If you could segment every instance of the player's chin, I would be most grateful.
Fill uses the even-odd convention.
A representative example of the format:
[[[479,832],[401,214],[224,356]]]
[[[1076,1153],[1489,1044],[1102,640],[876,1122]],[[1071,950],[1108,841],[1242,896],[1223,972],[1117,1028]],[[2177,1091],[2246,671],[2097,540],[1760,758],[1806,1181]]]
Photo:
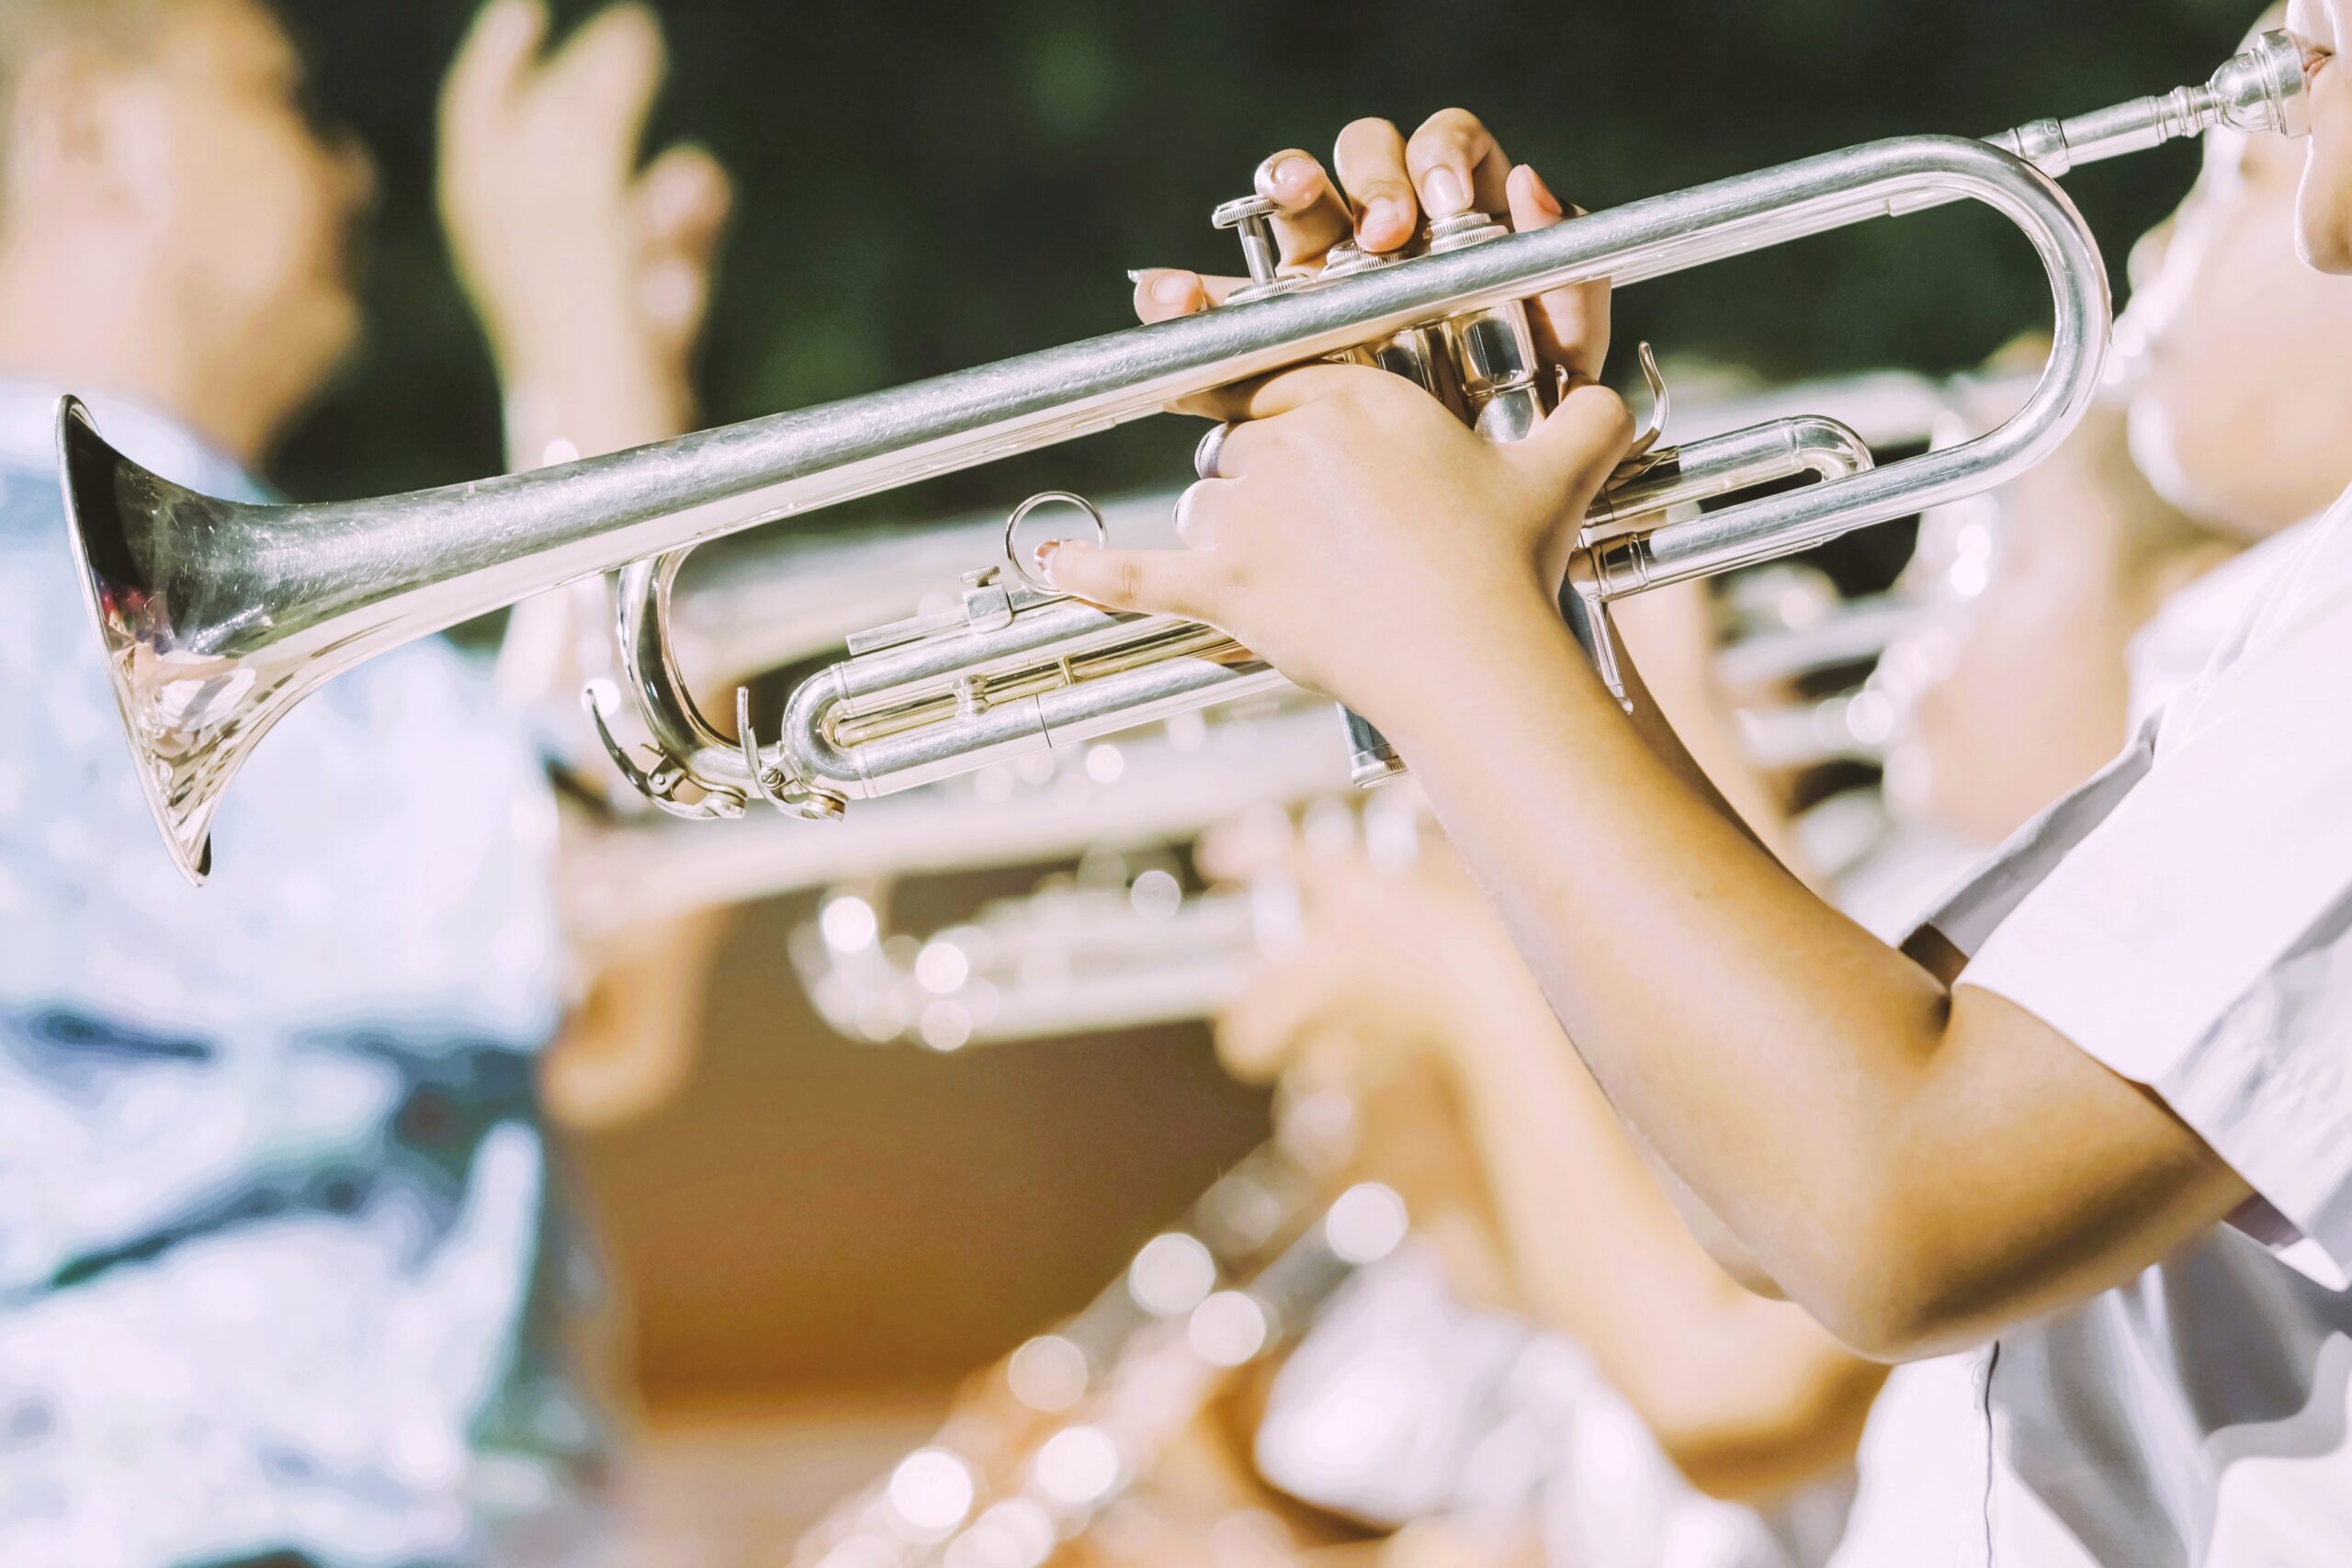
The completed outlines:
[[[2315,198],[2308,195],[2299,212],[2298,249],[2305,264],[2323,274],[2352,276],[2352,198],[2335,197]]]
[[[2298,248],[2307,265],[2328,274],[2352,274],[2352,149],[2341,136],[2324,142],[2315,133],[2299,192],[2297,206]]]

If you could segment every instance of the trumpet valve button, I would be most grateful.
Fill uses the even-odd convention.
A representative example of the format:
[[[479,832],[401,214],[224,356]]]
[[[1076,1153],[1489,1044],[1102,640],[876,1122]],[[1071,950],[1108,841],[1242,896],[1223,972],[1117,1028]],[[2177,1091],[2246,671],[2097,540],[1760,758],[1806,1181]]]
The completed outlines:
[[[1506,236],[1510,233],[1509,228],[1488,214],[1472,209],[1433,221],[1428,229],[1428,250],[1433,254],[1441,254]]]
[[[1212,211],[1212,223],[1216,229],[1235,231],[1240,243],[1250,282],[1227,297],[1232,300],[1252,299],[1299,286],[1308,279],[1284,279],[1279,273],[1280,250],[1271,224],[1277,210],[1273,201],[1253,193],[1221,204]]]
[[[1362,274],[1392,265],[1401,258],[1392,254],[1371,253],[1364,251],[1354,240],[1342,240],[1334,244],[1327,254],[1319,276],[1324,280],[1334,280]]]

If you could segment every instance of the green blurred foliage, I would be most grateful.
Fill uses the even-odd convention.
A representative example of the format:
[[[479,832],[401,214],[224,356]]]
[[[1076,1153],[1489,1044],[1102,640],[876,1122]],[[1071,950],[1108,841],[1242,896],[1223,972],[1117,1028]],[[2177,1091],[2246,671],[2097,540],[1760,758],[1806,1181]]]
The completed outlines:
[[[1211,205],[1243,189],[1258,159],[1287,144],[1323,150],[1348,118],[1374,112],[1408,124],[1451,103],[1475,107],[1567,198],[1597,208],[1880,136],[1926,130],[1971,132],[2091,107],[2204,75],[2254,19],[2248,0],[1359,0],[1348,6],[1276,0],[1125,5],[1073,0],[919,0],[823,6],[801,0],[662,0],[674,64],[657,133],[705,141],[735,173],[741,202],[706,353],[707,415],[713,423],[801,406],[1116,328],[1127,320],[1126,268],[1157,263],[1226,267],[1232,247],[1205,224]],[[472,9],[469,0],[285,0],[318,52],[323,91],[376,152],[386,192],[369,288],[376,329],[365,355],[285,453],[280,476],[298,495],[353,495],[474,477],[497,466],[496,389],[435,232],[429,190],[432,105],[439,76]],[[1991,214],[1971,209],[1872,225],[1626,291],[1619,334],[1785,376],[1888,366],[1954,369],[2046,318],[2047,302],[2024,243]],[[1119,489],[1181,475],[1192,434],[1170,421],[942,480],[922,494],[867,504],[866,514],[909,515],[1007,502],[1043,484]],[[2132,239],[2177,200],[2194,168],[2188,148],[2079,173],[2069,184],[2120,270]]]

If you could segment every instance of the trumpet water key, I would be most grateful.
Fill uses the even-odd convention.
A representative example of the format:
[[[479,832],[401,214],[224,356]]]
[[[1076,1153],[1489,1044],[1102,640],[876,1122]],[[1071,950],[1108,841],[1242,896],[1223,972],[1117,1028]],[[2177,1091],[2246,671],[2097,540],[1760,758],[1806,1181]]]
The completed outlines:
[[[2305,120],[2301,50],[2271,33],[2202,85],[1982,141],[1928,135],[1883,140],[1250,302],[571,465],[388,499],[300,507],[244,505],[199,494],[143,469],[107,445],[77,400],[59,409],[60,459],[76,557],[143,787],[175,863],[194,880],[209,867],[208,830],[222,790],[254,746],[307,692],[372,655],[559,584],[842,501],[1111,427],[1191,395],[1584,280],[1631,284],[1867,220],[1967,198],[1993,207],[2027,235],[2050,283],[2055,313],[2051,358],[2030,398],[1998,429],[1951,448],[1730,505],[1695,520],[1624,528],[1622,520],[1671,498],[1676,484],[1729,494],[1697,442],[1607,502],[1574,578],[1588,604],[1803,549],[1836,535],[1996,487],[2045,457],[2077,422],[2097,389],[2111,323],[2105,273],[2093,235],[2052,178],[2075,165],[2221,126],[2296,131]],[[1029,701],[1080,710],[1026,725],[1026,746],[1051,745],[1064,718],[1092,735],[1127,721],[1098,699],[1106,682],[1133,694],[1138,719],[1215,700],[1213,688],[1270,683],[1272,671],[1208,628],[1154,627],[1148,663],[1104,648],[1147,628],[1002,581],[973,584],[972,638],[948,659],[933,634],[876,654],[894,672],[944,682],[952,706],[961,677],[1026,660],[1040,688]],[[867,743],[903,753],[915,776],[934,776],[963,750],[1001,755],[1018,726],[973,687],[971,746],[908,728],[903,682],[875,709],[876,665],[810,699],[833,705],[764,746],[743,720],[732,742],[698,721],[664,655],[640,660],[675,727],[642,782],[682,801],[690,781],[718,815],[761,796],[813,818],[840,814],[844,801],[917,781],[866,757]]]

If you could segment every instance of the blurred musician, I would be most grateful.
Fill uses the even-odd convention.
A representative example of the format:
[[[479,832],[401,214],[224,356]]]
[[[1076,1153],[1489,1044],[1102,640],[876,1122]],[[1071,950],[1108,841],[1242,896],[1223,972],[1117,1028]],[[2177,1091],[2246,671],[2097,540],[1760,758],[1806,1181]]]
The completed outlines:
[[[453,1563],[538,1548],[598,1437],[550,1342],[550,1314],[570,1278],[533,1084],[534,1058],[559,1027],[559,937],[549,898],[556,813],[527,728],[449,646],[424,643],[377,661],[288,722],[216,829],[236,850],[200,897],[162,868],[112,716],[68,556],[50,434],[59,391],[87,393],[108,435],[175,480],[251,497],[272,446],[351,349],[360,322],[349,276],[353,234],[371,203],[369,163],[345,135],[307,112],[301,60],[262,0],[0,0],[5,184],[0,198],[0,681],[13,695],[0,754],[0,1560],[16,1568],[281,1563]],[[707,160],[670,158],[637,173],[638,128],[661,73],[660,36],[642,10],[611,11],[543,65],[536,0],[502,0],[483,16],[449,84],[447,199],[454,241],[516,406],[516,445],[529,458],[667,434],[686,420],[684,371],[726,192]]]
[[[2117,388],[2058,455],[1995,497],[1929,515],[1906,588],[1929,608],[1917,635],[1889,650],[1881,679],[1905,716],[1887,764],[1897,813],[1911,825],[1949,829],[1973,846],[1994,845],[2103,764],[2148,715],[2199,673],[2256,590],[2352,475],[2337,429],[2352,400],[2352,365],[2339,349],[2352,329],[2352,297],[2296,256],[2290,220],[2302,156],[2295,143],[2222,130],[2207,134],[2199,178],[2180,209],[2133,248],[2132,302],[2117,324]],[[1899,924],[1919,911],[1896,897],[1887,917]],[[2007,411],[1976,410],[1982,424]]]
[[[2053,457],[1996,492],[1928,513],[1897,592],[1917,612],[1905,631],[1889,645],[1869,682],[1896,716],[1884,756],[1884,795],[1895,832],[1838,884],[1838,905],[1871,929],[1900,933],[1933,897],[2032,815],[2098,769],[2130,732],[2125,648],[2167,597],[2237,552],[2235,541],[2192,520],[2156,493],[2131,458],[2120,400],[2097,405]],[[1961,416],[1971,432],[1990,429],[2011,412],[2008,396],[1987,392],[1964,398]],[[2016,357],[2043,351],[2029,341]]]
[[[1302,1409],[1277,1416],[1258,1442],[1271,1478],[1322,1504],[1393,1527],[1414,1517],[1478,1512],[1478,1440],[1506,1423],[1495,1397],[1547,1437],[1532,1487],[1552,1562],[1791,1564],[1822,1562],[1839,1536],[1853,1451],[1883,1369],[1851,1356],[1794,1306],[1751,1297],[1708,1259],[1587,1075],[1564,1052],[1543,997],[1467,876],[1433,843],[1406,866],[1354,852],[1295,857],[1307,916],[1301,942],[1267,966],[1219,1023],[1219,1052],[1238,1075],[1336,1081],[1390,1108],[1364,1134],[1366,1170],[1403,1190],[1420,1222],[1451,1210],[1458,1221],[1452,1244],[1431,1245],[1373,1273],[1283,1375]],[[1344,1403],[1351,1376],[1423,1392],[1391,1431],[1365,1415],[1336,1451],[1315,1452],[1316,1404]],[[1462,1149],[1475,1196],[1433,1202],[1416,1177],[1448,1145]],[[1541,1377],[1516,1371],[1527,1331],[1503,1334],[1496,1312],[1522,1314],[1544,1333]]]

